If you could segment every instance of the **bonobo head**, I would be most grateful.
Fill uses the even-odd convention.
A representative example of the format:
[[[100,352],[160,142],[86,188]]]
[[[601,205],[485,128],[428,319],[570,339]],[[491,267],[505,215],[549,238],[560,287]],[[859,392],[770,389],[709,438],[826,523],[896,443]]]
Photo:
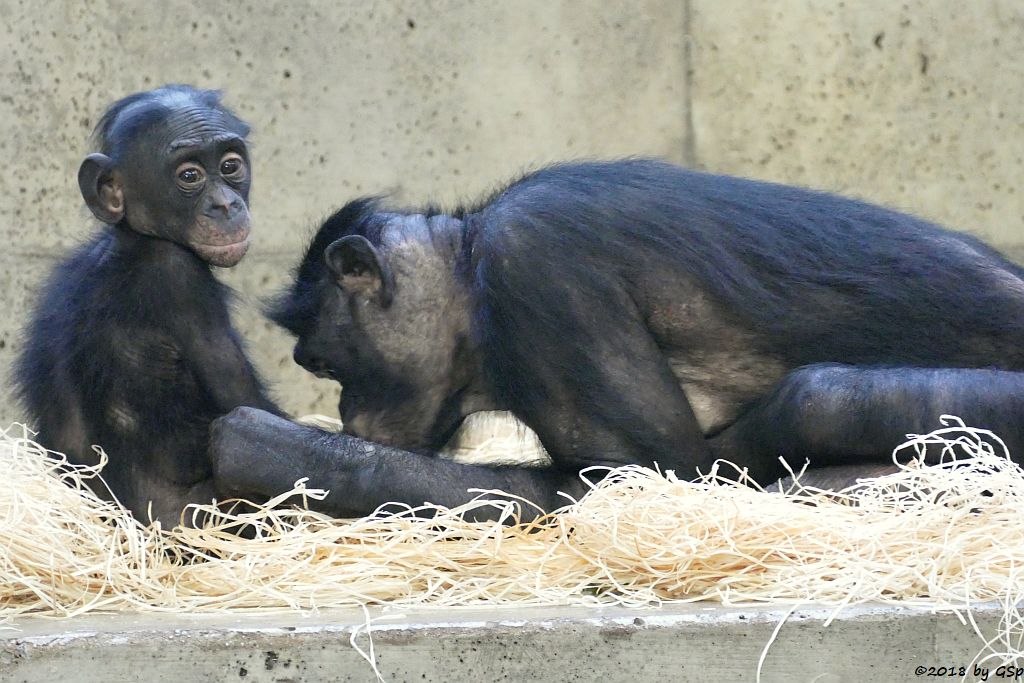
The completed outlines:
[[[471,405],[480,400],[478,364],[469,336],[469,297],[455,272],[462,241],[462,222],[450,216],[378,212],[375,200],[360,199],[347,205],[323,223],[297,270],[294,284],[277,299],[269,316],[297,337],[294,360],[317,376],[334,378],[344,386],[339,410],[347,432],[372,441],[409,449],[440,449],[468,413],[481,408]]]
[[[230,267],[243,257],[249,245],[250,218],[247,204],[251,178],[246,142],[249,127],[221,104],[218,92],[175,85],[132,95],[113,104],[101,118],[94,134],[101,151],[87,155],[77,174],[82,195],[93,214],[103,222],[184,245],[210,265]]]

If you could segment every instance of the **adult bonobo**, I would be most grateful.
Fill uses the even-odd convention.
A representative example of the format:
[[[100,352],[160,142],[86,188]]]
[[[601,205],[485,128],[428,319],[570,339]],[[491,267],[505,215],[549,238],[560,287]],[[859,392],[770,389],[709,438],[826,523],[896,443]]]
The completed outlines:
[[[784,473],[778,456],[798,465],[884,464],[906,433],[932,429],[943,412],[998,431],[1016,454],[1024,449],[1024,272],[978,241],[890,210],[807,190],[692,172],[650,160],[557,165],[519,179],[479,207],[450,215],[387,213],[364,199],[348,205],[322,225],[273,317],[298,337],[295,359],[314,373],[335,377],[345,386],[340,408],[348,435],[326,435],[258,411],[240,410],[214,423],[213,454],[218,475],[241,487],[273,494],[303,475],[332,492],[323,507],[368,510],[385,501],[459,503],[472,496],[465,490],[500,488],[551,509],[559,502],[556,492],[580,493],[579,470],[590,465],[655,464],[687,478],[725,456],[766,484]],[[554,462],[550,469],[476,468],[424,456],[440,447],[468,412],[507,408],[536,431]],[[387,445],[375,448],[353,436]]]
[[[129,96],[108,108],[94,132],[100,151],[87,156],[79,169],[79,185],[87,205],[105,227],[56,268],[44,288],[15,371],[21,395],[44,444],[79,462],[96,462],[91,445],[100,444],[111,458],[103,474],[115,495],[138,516],[144,516],[151,501],[155,518],[173,524],[187,502],[209,502],[214,491],[207,448],[209,422],[241,405],[278,412],[266,396],[231,325],[227,305],[229,293],[214,277],[209,266],[233,267],[244,255],[249,243],[250,221],[247,204],[251,178],[246,143],[249,127],[221,104],[218,93],[178,85]]]

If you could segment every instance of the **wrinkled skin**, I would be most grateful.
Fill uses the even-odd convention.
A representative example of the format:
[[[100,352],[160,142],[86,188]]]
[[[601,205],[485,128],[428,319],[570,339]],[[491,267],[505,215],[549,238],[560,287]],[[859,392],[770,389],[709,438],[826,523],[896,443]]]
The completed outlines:
[[[357,235],[341,240],[326,251],[325,261],[333,277],[320,285],[318,315],[295,345],[294,360],[319,376],[344,378],[344,389],[339,408],[346,432],[377,443],[398,445],[407,449],[436,450],[444,445],[467,414],[484,408],[483,387],[477,385],[469,340],[468,295],[452,276],[451,265],[459,223],[441,215],[432,217],[391,215],[380,217],[387,224],[385,242],[379,249]]]
[[[214,266],[229,267],[238,263],[247,251],[249,243],[250,219],[247,203],[251,180],[246,142],[247,127],[225,109],[201,106],[184,93],[166,92],[160,95],[167,112],[158,125],[150,127],[145,136],[138,136],[122,144],[116,161],[106,154],[94,153],[87,156],[79,169],[79,186],[90,209],[103,223],[127,226],[132,232],[170,241],[190,249],[203,261]],[[126,106],[113,123],[114,135],[141,107],[152,106],[153,99]]]
[[[128,97],[112,106],[100,121],[95,134],[101,150],[86,156],[77,175],[84,200],[104,228],[57,267],[48,280],[26,335],[28,340],[17,366],[18,389],[44,446],[66,453],[75,462],[95,463],[92,444],[100,444],[111,458],[103,473],[113,495],[144,521],[151,511],[165,525],[175,524],[186,503],[208,503],[216,494],[207,448],[209,423],[238,406],[252,406],[278,414],[246,357],[228,314],[229,292],[214,278],[210,267],[235,265],[248,249],[250,225],[248,200],[251,178],[246,140],[249,127],[220,104],[217,94],[177,85]]]
[[[310,485],[332,489],[322,509],[367,512],[383,502],[459,504],[472,497],[468,489],[501,489],[550,509],[564,502],[559,493],[582,494],[581,469],[635,463],[694,477],[725,457],[765,484],[787,475],[779,456],[798,470],[805,461],[822,470],[820,481],[840,487],[884,467],[907,433],[927,433],[945,412],[999,432],[1015,454],[1024,451],[1024,271],[978,241],[900,213],[831,195],[686,171],[656,162],[638,161],[560,165],[526,176],[475,209],[445,215],[381,213],[371,201],[353,202],[323,224],[272,317],[297,337],[295,360],[318,375],[336,378],[344,386],[340,408],[348,433],[333,436],[254,410],[240,409],[214,423],[211,447],[218,482],[272,496],[306,475]],[[476,410],[509,410],[536,432],[553,460],[551,468],[473,467],[433,458],[459,421]]]

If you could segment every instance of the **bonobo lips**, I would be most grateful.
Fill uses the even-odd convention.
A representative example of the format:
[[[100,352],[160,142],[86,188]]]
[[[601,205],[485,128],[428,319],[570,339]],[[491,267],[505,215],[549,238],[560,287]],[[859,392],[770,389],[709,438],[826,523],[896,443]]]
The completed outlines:
[[[337,376],[332,370],[325,368],[319,368],[310,370],[317,378],[324,379],[329,379],[337,381]]]
[[[247,234],[243,239],[233,243],[222,245],[216,245],[196,243],[189,243],[192,250],[201,258],[209,264],[220,267],[230,267],[235,265],[243,258],[249,247],[250,241]]]

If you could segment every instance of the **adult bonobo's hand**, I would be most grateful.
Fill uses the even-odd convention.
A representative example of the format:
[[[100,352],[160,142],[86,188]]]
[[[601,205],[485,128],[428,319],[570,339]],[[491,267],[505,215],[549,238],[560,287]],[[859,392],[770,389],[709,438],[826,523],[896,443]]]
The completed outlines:
[[[300,478],[309,477],[310,488],[340,487],[347,489],[348,477],[358,465],[366,465],[367,458],[352,458],[347,450],[336,450],[336,456],[326,459],[322,455],[327,449],[307,448],[332,435],[314,428],[298,424],[265,411],[247,407],[241,407],[214,421],[210,430],[210,451],[217,487],[221,494],[270,497],[281,493]]]

